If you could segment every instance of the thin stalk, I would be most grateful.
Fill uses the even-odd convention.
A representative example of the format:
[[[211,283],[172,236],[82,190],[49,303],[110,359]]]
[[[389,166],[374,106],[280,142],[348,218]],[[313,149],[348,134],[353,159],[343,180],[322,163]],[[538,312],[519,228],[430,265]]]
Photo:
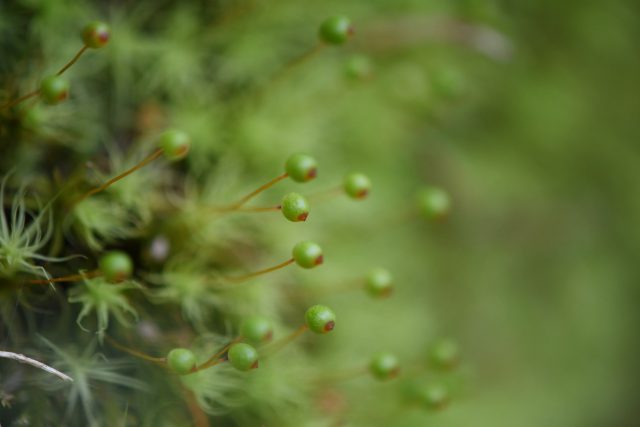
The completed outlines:
[[[209,210],[216,212],[228,213],[232,212],[251,213],[256,213],[277,211],[281,210],[281,205],[276,206],[258,207],[246,207],[242,206],[237,208],[234,208],[230,206],[226,207],[210,207]]]
[[[56,74],[58,76],[62,74],[75,63],[78,61],[78,60],[82,55],[88,48],[88,46],[84,45],[83,46],[70,61],[61,68]]]
[[[161,365],[166,365],[166,358],[162,357],[162,358],[150,356],[141,352],[134,350],[120,344],[108,336],[105,336],[106,340],[114,347],[131,355],[147,361]]]
[[[190,390],[183,386],[182,387],[183,392],[185,400],[193,421],[195,427],[210,427],[210,423],[208,417],[204,411],[200,407],[198,403],[194,393]]]
[[[250,193],[245,196],[235,203],[227,207],[223,207],[222,210],[227,210],[232,211],[237,210],[243,205],[260,193],[270,188],[279,182],[287,178],[289,174],[285,173],[271,180]]]
[[[227,277],[226,280],[233,282],[243,282],[252,278],[278,270],[283,268],[295,262],[292,257],[291,259],[272,267],[254,272],[239,276]]]
[[[241,336],[239,336],[226,345],[220,350],[210,357],[207,361],[196,367],[195,372],[203,370],[223,362],[227,359],[221,358],[229,349],[235,343],[239,342],[244,338]]]
[[[268,345],[262,352],[265,357],[269,356],[275,353],[296,339],[308,330],[308,325],[304,324],[287,336]]]
[[[81,280],[85,278],[92,278],[97,277],[101,275],[100,271],[96,270],[96,271],[89,272],[81,274],[77,274],[65,276],[49,279],[34,279],[29,281],[28,284],[45,284],[65,282],[73,282]]]
[[[363,376],[368,374],[368,368],[359,367],[352,369],[343,371],[336,374],[317,378],[314,381],[317,385],[321,385],[335,383],[349,380]]]
[[[34,91],[7,103],[0,107],[0,110],[8,109],[22,102],[40,94],[40,90],[36,90]]]
[[[338,186],[331,188],[317,192],[307,196],[307,200],[312,201],[324,201],[344,194],[344,190],[342,186]]]
[[[318,43],[318,44],[292,60],[288,63],[273,76],[270,81],[270,84],[274,84],[282,80],[293,71],[319,54],[326,46],[326,45],[322,43]]]
[[[160,157],[163,153],[163,149],[159,148],[154,152],[139,163],[126,171],[115,177],[111,179],[99,186],[89,191],[74,201],[71,206],[73,206],[87,198],[95,194],[105,190],[113,184],[129,175],[145,166]]]
[[[8,109],[24,101],[36,96],[40,96],[40,90],[36,90],[14,100],[7,103],[0,107],[0,110]],[[74,64],[78,61],[78,60],[88,48],[88,46],[84,45],[83,46],[70,61],[65,64],[56,74],[58,77],[62,74]]]

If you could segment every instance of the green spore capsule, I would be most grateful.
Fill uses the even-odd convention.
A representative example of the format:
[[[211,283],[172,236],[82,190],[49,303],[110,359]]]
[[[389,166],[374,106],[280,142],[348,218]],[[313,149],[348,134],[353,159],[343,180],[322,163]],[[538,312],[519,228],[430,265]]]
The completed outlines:
[[[316,243],[309,241],[303,241],[294,246],[292,253],[294,261],[301,267],[308,269],[316,267],[322,264],[324,259],[321,247]]]
[[[108,281],[115,282],[120,282],[129,278],[133,272],[133,262],[127,253],[120,251],[110,251],[103,255],[99,260],[99,269],[102,274]]]
[[[289,193],[282,198],[281,205],[281,209],[284,217],[293,222],[305,222],[309,214],[309,203],[305,197],[297,193]]]
[[[442,338],[434,342],[429,350],[429,362],[436,368],[442,370],[450,370],[456,367],[459,361],[459,348],[457,344],[454,340]]]
[[[53,75],[45,78],[41,81],[40,88],[40,96],[46,104],[53,105],[60,103],[68,98],[70,86],[68,80],[60,76]]]
[[[350,198],[358,200],[366,198],[369,194],[371,190],[371,182],[369,178],[364,174],[360,173],[352,173],[347,175],[344,179],[343,184],[343,188],[345,192]]]
[[[316,178],[317,174],[317,161],[312,157],[302,153],[297,153],[290,156],[285,163],[285,171],[292,180],[296,182],[302,183],[310,181]]]
[[[270,341],[273,336],[273,327],[271,322],[267,318],[260,316],[252,316],[245,319],[240,326],[240,335],[253,344],[262,344]]]
[[[370,371],[375,378],[382,380],[387,380],[396,377],[400,370],[399,363],[397,357],[391,353],[379,353],[373,357],[370,363],[369,368]]]
[[[340,45],[345,43],[354,32],[350,19],[347,16],[340,15],[330,17],[323,21],[319,29],[319,38],[325,43],[332,45]]]
[[[245,343],[238,343],[231,346],[227,354],[228,359],[232,366],[241,371],[247,371],[258,367],[258,351],[252,346]]]
[[[320,334],[325,334],[331,332],[335,326],[335,320],[336,318],[334,312],[329,308],[323,305],[314,305],[307,310],[305,314],[305,322],[309,329],[314,332]]]
[[[169,368],[178,374],[183,375],[193,372],[196,367],[196,360],[195,356],[192,351],[184,348],[176,348],[171,350],[168,354],[166,358],[167,364]]]
[[[441,188],[437,187],[427,187],[421,190],[420,190],[417,197],[418,207],[425,218],[432,220],[439,220],[443,219],[449,215],[451,208],[451,202],[449,194]]]
[[[393,281],[393,277],[389,271],[383,268],[375,268],[368,273],[365,280],[365,290],[370,296],[378,298],[388,297],[392,293],[394,284]]]
[[[417,400],[429,410],[435,411],[444,409],[448,404],[450,400],[449,390],[442,384],[430,384],[420,387],[417,391]]]
[[[165,158],[170,161],[177,161],[183,159],[190,152],[191,142],[189,135],[182,131],[173,129],[164,132],[159,139],[159,146],[162,148]]]
[[[370,78],[373,74],[373,67],[371,61],[367,56],[362,55],[358,55],[351,58],[346,62],[344,70],[345,76],[349,79],[357,81],[362,81]]]
[[[84,43],[87,47],[95,49],[103,47],[109,42],[111,31],[110,33],[110,28],[106,23],[99,21],[95,21],[90,23],[85,26],[82,32],[82,38]]]

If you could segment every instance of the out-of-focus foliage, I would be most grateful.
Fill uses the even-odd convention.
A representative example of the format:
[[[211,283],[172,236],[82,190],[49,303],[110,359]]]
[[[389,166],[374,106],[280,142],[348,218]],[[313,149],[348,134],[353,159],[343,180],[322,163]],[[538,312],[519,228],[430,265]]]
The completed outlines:
[[[0,175],[6,178],[2,202],[9,229],[33,230],[29,241],[39,256],[24,252],[22,265],[8,269],[7,258],[0,258],[0,349],[28,354],[75,377],[73,385],[62,384],[33,368],[0,358],[0,425],[5,426],[274,426],[567,426],[635,425],[637,385],[638,259],[640,252],[640,126],[640,5],[634,1],[362,0],[317,2],[248,0],[87,2],[74,0],[0,0],[0,105],[38,87],[40,79],[57,71],[81,46],[81,27],[97,18],[110,23],[112,34],[108,46],[87,52],[65,75],[71,83],[70,98],[56,107],[28,101],[0,112]],[[236,336],[242,319],[258,314],[272,320],[278,340],[302,325],[307,306],[329,305],[336,314],[336,329],[327,335],[306,334],[260,361],[259,369],[241,373],[225,363],[183,378],[96,339],[98,330],[145,354],[163,358],[171,348],[189,347],[201,362]],[[282,172],[287,156],[304,151],[319,160],[318,178],[306,185],[285,181],[256,198],[255,206],[274,206],[291,190],[310,197],[311,211],[306,223],[291,223],[275,212],[223,215],[210,207],[227,205]],[[102,249],[123,249],[134,259],[136,287],[96,281],[117,306],[92,312],[104,295],[78,283],[29,285],[46,274],[57,277],[95,269]],[[158,135],[167,128],[183,129],[192,137],[191,153],[181,163],[158,160],[94,196],[75,203],[86,190],[123,171],[153,151]],[[231,287],[223,279],[283,262],[301,240],[315,240],[323,247],[324,265],[309,271],[293,266]],[[326,16],[349,15],[356,33],[343,47],[326,47],[299,63],[295,62],[317,44],[317,29]],[[418,194],[426,185],[445,189],[452,202],[447,219],[416,216]],[[401,363],[399,378],[381,382],[368,375],[342,378],[354,370],[364,369],[379,352],[393,352]],[[373,183],[369,198],[323,197],[351,172],[364,172]],[[393,296],[380,300],[355,287],[377,266],[393,272]],[[459,362],[450,371],[433,363],[430,346],[443,336],[457,343]],[[1,257],[16,243],[0,232]]]

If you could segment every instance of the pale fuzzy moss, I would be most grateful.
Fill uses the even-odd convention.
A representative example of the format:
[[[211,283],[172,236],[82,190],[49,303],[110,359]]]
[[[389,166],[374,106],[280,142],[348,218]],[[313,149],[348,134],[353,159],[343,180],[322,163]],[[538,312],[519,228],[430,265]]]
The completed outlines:
[[[68,229],[72,226],[74,230],[89,247],[96,250],[103,248],[105,244],[111,243],[119,239],[130,238],[140,234],[140,218],[125,207],[110,200],[104,196],[99,195],[88,198],[80,202],[74,207],[73,214],[66,223]]]
[[[121,283],[112,283],[107,281],[103,277],[85,278],[82,283],[77,285],[69,291],[69,302],[83,304],[77,319],[77,323],[84,331],[90,331],[83,326],[83,321],[90,313],[95,312],[97,324],[97,328],[96,332],[101,341],[109,325],[109,319],[111,315],[118,321],[120,325],[127,327],[131,325],[131,320],[137,320],[138,316],[136,311],[131,305],[128,300],[123,294],[125,291],[141,287],[133,281],[129,281]]]
[[[34,264],[35,260],[50,262],[60,262],[70,259],[45,256],[39,253],[48,244],[53,232],[53,217],[49,205],[43,207],[39,206],[39,212],[35,215],[26,208],[25,191],[22,187],[12,200],[10,218],[5,214],[4,207],[6,185],[9,174],[2,179],[0,186],[0,277],[12,277],[19,273],[25,273],[48,278],[50,274],[41,266]]]

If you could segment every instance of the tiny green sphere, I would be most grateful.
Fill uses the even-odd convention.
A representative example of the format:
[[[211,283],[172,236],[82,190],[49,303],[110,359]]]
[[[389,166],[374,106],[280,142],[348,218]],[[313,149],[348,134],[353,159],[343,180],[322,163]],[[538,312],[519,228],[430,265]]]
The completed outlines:
[[[396,356],[390,353],[379,353],[372,358],[369,367],[370,371],[374,377],[381,380],[385,380],[393,378],[397,376],[400,369],[398,360]]]
[[[373,297],[387,297],[392,293],[394,284],[392,275],[389,271],[383,268],[376,268],[371,270],[366,277],[365,286],[367,293]]]
[[[228,359],[232,366],[241,371],[247,371],[258,367],[258,353],[256,349],[250,345],[245,343],[238,343],[231,346],[228,352]]]
[[[57,104],[68,98],[70,86],[68,80],[60,76],[53,75],[45,78],[41,81],[40,88],[40,96],[46,104],[53,105]]]
[[[173,129],[164,132],[160,137],[159,144],[162,149],[165,156],[169,161],[177,161],[183,159],[189,153],[191,142],[189,135],[182,131]]]
[[[82,32],[82,38],[85,45],[90,48],[100,48],[104,46],[109,42],[110,36],[110,27],[106,23],[99,21],[95,21],[90,23],[85,26]]]
[[[459,358],[459,348],[457,344],[454,340],[442,338],[434,342],[429,351],[429,358],[430,362],[435,368],[443,370],[449,370],[454,368],[458,364]]]
[[[450,398],[448,389],[441,384],[430,384],[420,387],[417,391],[417,400],[429,410],[440,410],[447,406]]]
[[[335,326],[335,314],[331,309],[323,305],[314,305],[307,310],[305,314],[305,321],[310,330],[319,334],[325,334],[331,332]]]
[[[317,175],[317,161],[312,157],[301,153],[297,153],[290,156],[285,163],[285,170],[288,175],[293,181],[303,183],[314,179]]]
[[[240,335],[250,342],[257,345],[270,341],[273,336],[273,327],[271,322],[267,319],[261,316],[252,316],[245,319],[240,326]]]
[[[176,373],[182,375],[188,374],[194,370],[196,366],[196,360],[195,356],[192,351],[184,348],[176,348],[171,350],[168,354],[166,358],[168,366]]]
[[[371,182],[369,178],[365,175],[361,173],[352,173],[347,175],[344,179],[343,183],[343,187],[345,192],[350,198],[357,199],[363,199],[367,197],[371,189]]]
[[[284,196],[281,202],[281,209],[284,216],[290,221],[295,222],[306,221],[309,214],[309,204],[306,198],[299,194],[293,192]]]
[[[294,261],[300,266],[307,269],[310,269],[320,265],[323,263],[323,253],[321,247],[316,243],[309,241],[304,241],[296,244],[294,247],[292,252]]]
[[[418,206],[421,212],[427,219],[436,220],[444,219],[450,213],[451,207],[451,202],[449,194],[444,190],[438,187],[427,187],[418,192]]]
[[[319,29],[319,38],[325,43],[333,45],[339,45],[344,44],[353,33],[354,31],[350,19],[345,16],[340,15],[327,18],[321,25]]]
[[[347,78],[353,80],[365,80],[369,78],[373,75],[373,67],[370,59],[367,56],[359,55],[353,57],[347,61],[344,71]]]
[[[133,272],[133,262],[127,253],[120,251],[110,251],[103,255],[99,260],[99,269],[102,274],[108,281],[115,282],[120,282],[129,278]]]

